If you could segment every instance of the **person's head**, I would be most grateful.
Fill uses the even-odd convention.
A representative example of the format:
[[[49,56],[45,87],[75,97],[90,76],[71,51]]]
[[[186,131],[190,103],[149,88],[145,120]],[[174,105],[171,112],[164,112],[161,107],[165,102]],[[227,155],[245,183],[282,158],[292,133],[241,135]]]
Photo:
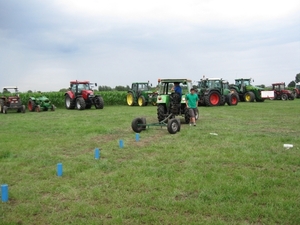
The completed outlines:
[[[179,82],[174,82],[174,86],[179,86]]]
[[[195,93],[195,89],[193,88],[190,89],[191,94],[194,94]]]

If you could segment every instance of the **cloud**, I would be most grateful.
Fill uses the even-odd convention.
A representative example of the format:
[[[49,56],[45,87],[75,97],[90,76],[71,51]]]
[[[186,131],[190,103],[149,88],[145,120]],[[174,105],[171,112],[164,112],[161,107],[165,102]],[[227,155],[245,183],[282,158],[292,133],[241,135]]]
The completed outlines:
[[[0,86],[9,85],[19,85],[22,91],[33,90],[58,90],[68,86],[69,80],[78,79],[87,79],[107,86],[127,85],[134,81],[150,81],[155,84],[158,78],[167,77],[187,77],[197,81],[204,75],[215,77],[222,77],[232,82],[236,76],[252,76],[258,83],[268,85],[275,80],[291,81],[300,70],[299,66],[300,56],[300,16],[296,13],[300,8],[298,1],[288,0],[284,2],[258,1],[184,1],[116,1],[72,1],[68,0],[54,1],[47,0],[43,1],[30,0],[21,2],[16,0],[6,1],[0,0],[0,78]]]

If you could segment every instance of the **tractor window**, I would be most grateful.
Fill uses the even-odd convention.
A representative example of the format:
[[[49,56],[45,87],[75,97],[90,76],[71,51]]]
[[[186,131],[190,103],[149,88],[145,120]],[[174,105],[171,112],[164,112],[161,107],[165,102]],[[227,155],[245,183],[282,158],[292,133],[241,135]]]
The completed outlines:
[[[250,84],[250,80],[244,80],[244,84],[245,86],[249,86]]]
[[[236,80],[235,83],[236,87],[237,86],[241,85],[241,80]]]
[[[89,90],[90,89],[89,84],[78,84],[78,90],[80,91],[85,90]]]
[[[141,90],[148,90],[148,84],[139,84],[138,89]]]

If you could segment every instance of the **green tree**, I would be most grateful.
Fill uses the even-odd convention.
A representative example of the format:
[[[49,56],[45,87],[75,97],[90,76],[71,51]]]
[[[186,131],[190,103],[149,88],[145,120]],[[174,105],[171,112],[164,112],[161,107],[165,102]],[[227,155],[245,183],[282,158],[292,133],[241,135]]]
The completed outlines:
[[[296,73],[295,81],[296,83],[300,82],[300,73],[298,73],[297,75]]]
[[[295,87],[296,84],[295,81],[291,81],[288,85],[288,87]]]
[[[27,93],[33,93],[33,91],[32,90],[28,90]]]

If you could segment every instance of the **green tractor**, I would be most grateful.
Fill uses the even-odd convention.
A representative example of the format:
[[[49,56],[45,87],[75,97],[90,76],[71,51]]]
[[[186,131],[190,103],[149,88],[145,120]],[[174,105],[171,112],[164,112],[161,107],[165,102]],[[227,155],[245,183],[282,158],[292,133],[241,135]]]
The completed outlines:
[[[261,96],[261,91],[265,90],[262,88],[251,85],[251,79],[243,78],[239,78],[241,79],[235,79],[235,85],[233,85],[230,87],[231,91],[236,92],[239,96],[240,101],[247,102],[254,102],[255,99],[258,102],[263,102],[264,100]]]
[[[149,85],[149,82],[134,82],[136,83],[132,83],[131,89],[128,91],[127,96],[127,103],[130,107],[131,106],[138,104],[140,106],[147,106],[149,102],[149,104],[156,105],[157,93],[152,91],[151,89],[151,85]]]
[[[28,101],[27,107],[29,111],[33,112],[34,111],[38,112],[43,111],[49,111],[47,110],[55,111],[55,107],[51,102],[46,96],[41,96],[41,97],[34,98],[36,97],[30,97]]]
[[[186,105],[185,95],[190,93],[190,89],[193,87],[192,83],[190,79],[160,79],[158,80],[159,84],[159,87],[157,99],[157,113],[158,121],[160,122],[165,120],[168,118],[173,118],[176,116],[183,116],[185,120],[186,124],[190,122],[190,117],[188,109]],[[179,83],[180,86],[182,90],[182,94],[181,99],[179,94],[171,90],[174,84],[175,83]],[[196,119],[198,119],[199,115],[199,113],[196,114]]]
[[[237,105],[238,103],[238,96],[235,92],[231,91],[230,91],[228,82],[219,78],[203,78],[205,79],[201,79],[198,83],[198,94],[199,100],[198,105],[201,106],[222,106],[226,103],[231,106],[233,105]]]

